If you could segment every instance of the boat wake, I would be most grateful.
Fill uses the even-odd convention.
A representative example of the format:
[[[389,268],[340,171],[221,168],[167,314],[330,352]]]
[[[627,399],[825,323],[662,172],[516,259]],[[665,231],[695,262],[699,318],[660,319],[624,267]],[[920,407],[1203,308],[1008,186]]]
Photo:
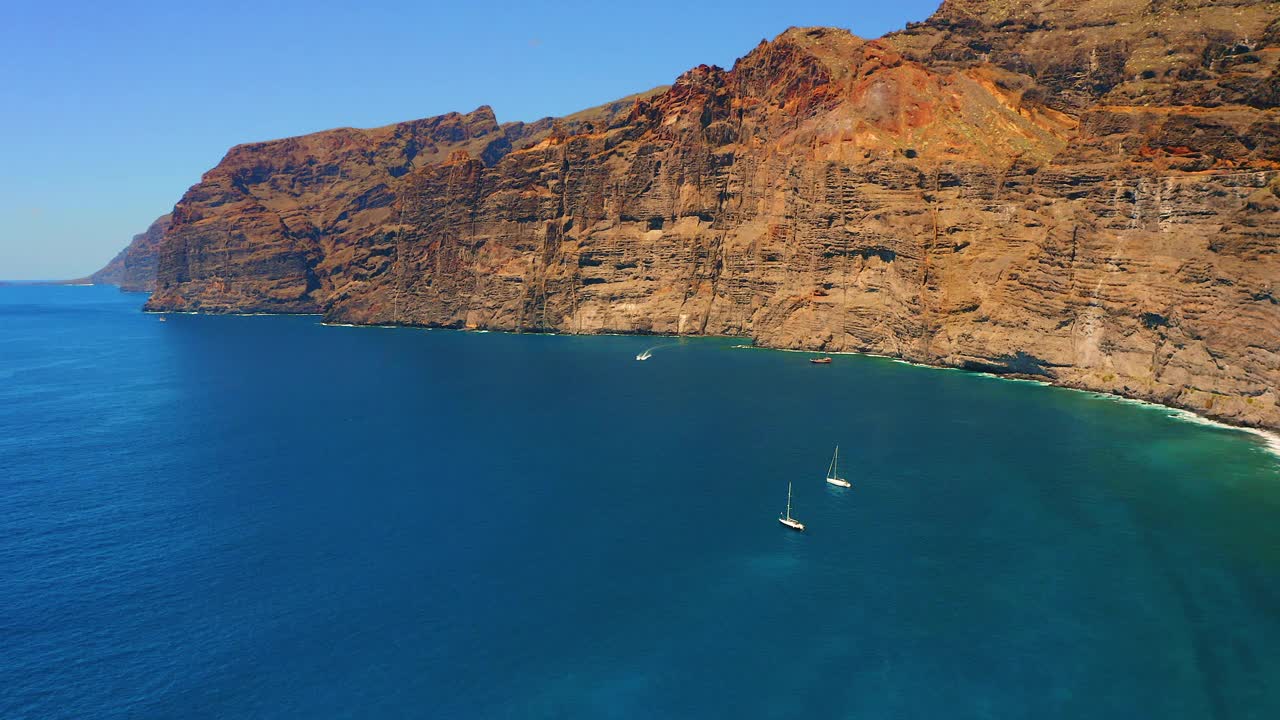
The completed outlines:
[[[638,361],[643,361],[651,358],[654,351],[664,348],[676,346],[680,344],[679,342],[673,342],[671,343],[666,343],[651,347],[646,349],[634,358]]]

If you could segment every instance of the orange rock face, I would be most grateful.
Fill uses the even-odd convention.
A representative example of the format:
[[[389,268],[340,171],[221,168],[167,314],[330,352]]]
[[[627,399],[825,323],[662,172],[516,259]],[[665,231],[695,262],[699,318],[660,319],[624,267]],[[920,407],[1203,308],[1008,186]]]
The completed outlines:
[[[558,120],[499,125],[488,108],[370,130],[339,130],[235,148],[182,199],[162,243],[153,309],[319,313],[333,321],[526,331],[728,334],[776,347],[873,352],[925,363],[1012,373],[1171,404],[1237,423],[1280,428],[1280,88],[1280,27],[1276,2],[1121,2],[1117,0],[948,0],[931,20],[867,42],[840,30],[794,28],[755,48],[728,70],[700,65],[664,88]]]

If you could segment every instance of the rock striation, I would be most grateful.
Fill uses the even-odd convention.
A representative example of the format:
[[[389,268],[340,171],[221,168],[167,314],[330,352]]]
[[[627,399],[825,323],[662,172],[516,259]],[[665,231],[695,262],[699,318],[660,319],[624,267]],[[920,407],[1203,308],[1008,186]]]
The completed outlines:
[[[211,312],[315,312],[335,322],[578,333],[616,332],[742,335],[771,347],[877,353],[923,363],[1013,374],[1174,405],[1234,423],[1280,429],[1280,3],[1257,0],[946,0],[931,19],[871,42],[830,28],[792,28],[725,68],[697,66],[666,87],[563,118],[500,125],[488,107],[369,130],[343,129],[236,147],[179,201],[159,249],[158,283],[149,308]]]
[[[158,252],[161,240],[171,223],[171,214],[165,214],[156,220],[142,233],[135,235],[129,245],[118,253],[108,264],[84,280],[94,284],[115,285],[126,291],[151,291],[155,289],[157,276]]]

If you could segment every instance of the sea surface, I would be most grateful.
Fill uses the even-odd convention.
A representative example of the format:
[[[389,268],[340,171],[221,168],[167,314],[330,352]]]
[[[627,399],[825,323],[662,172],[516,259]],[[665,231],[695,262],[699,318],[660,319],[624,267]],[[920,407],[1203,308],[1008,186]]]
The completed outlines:
[[[0,287],[0,718],[1258,718],[1280,718],[1280,462],[1255,435],[1173,419],[1168,411],[1054,388],[849,355],[816,367],[802,354],[735,348],[741,340],[547,336],[322,326],[316,317],[159,317],[138,311],[145,296],[99,287]],[[832,488],[822,478],[837,442],[852,489]],[[804,535],[779,525],[789,481]]]

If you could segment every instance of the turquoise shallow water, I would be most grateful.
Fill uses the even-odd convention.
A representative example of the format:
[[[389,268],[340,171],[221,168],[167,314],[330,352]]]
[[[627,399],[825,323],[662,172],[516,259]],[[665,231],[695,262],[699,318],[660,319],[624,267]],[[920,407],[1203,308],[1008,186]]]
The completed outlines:
[[[800,354],[734,349],[735,340],[527,336],[320,326],[312,317],[153,317],[136,312],[143,298],[104,288],[0,288],[0,718],[655,718],[984,718],[1280,718],[1280,464],[1252,435],[1174,420],[1165,412],[1074,392],[852,356],[814,367]],[[838,441],[853,489],[828,488],[821,476]],[[797,535],[776,523],[789,479],[795,481],[795,513],[810,529]],[[635,353],[671,341],[642,364]]]

